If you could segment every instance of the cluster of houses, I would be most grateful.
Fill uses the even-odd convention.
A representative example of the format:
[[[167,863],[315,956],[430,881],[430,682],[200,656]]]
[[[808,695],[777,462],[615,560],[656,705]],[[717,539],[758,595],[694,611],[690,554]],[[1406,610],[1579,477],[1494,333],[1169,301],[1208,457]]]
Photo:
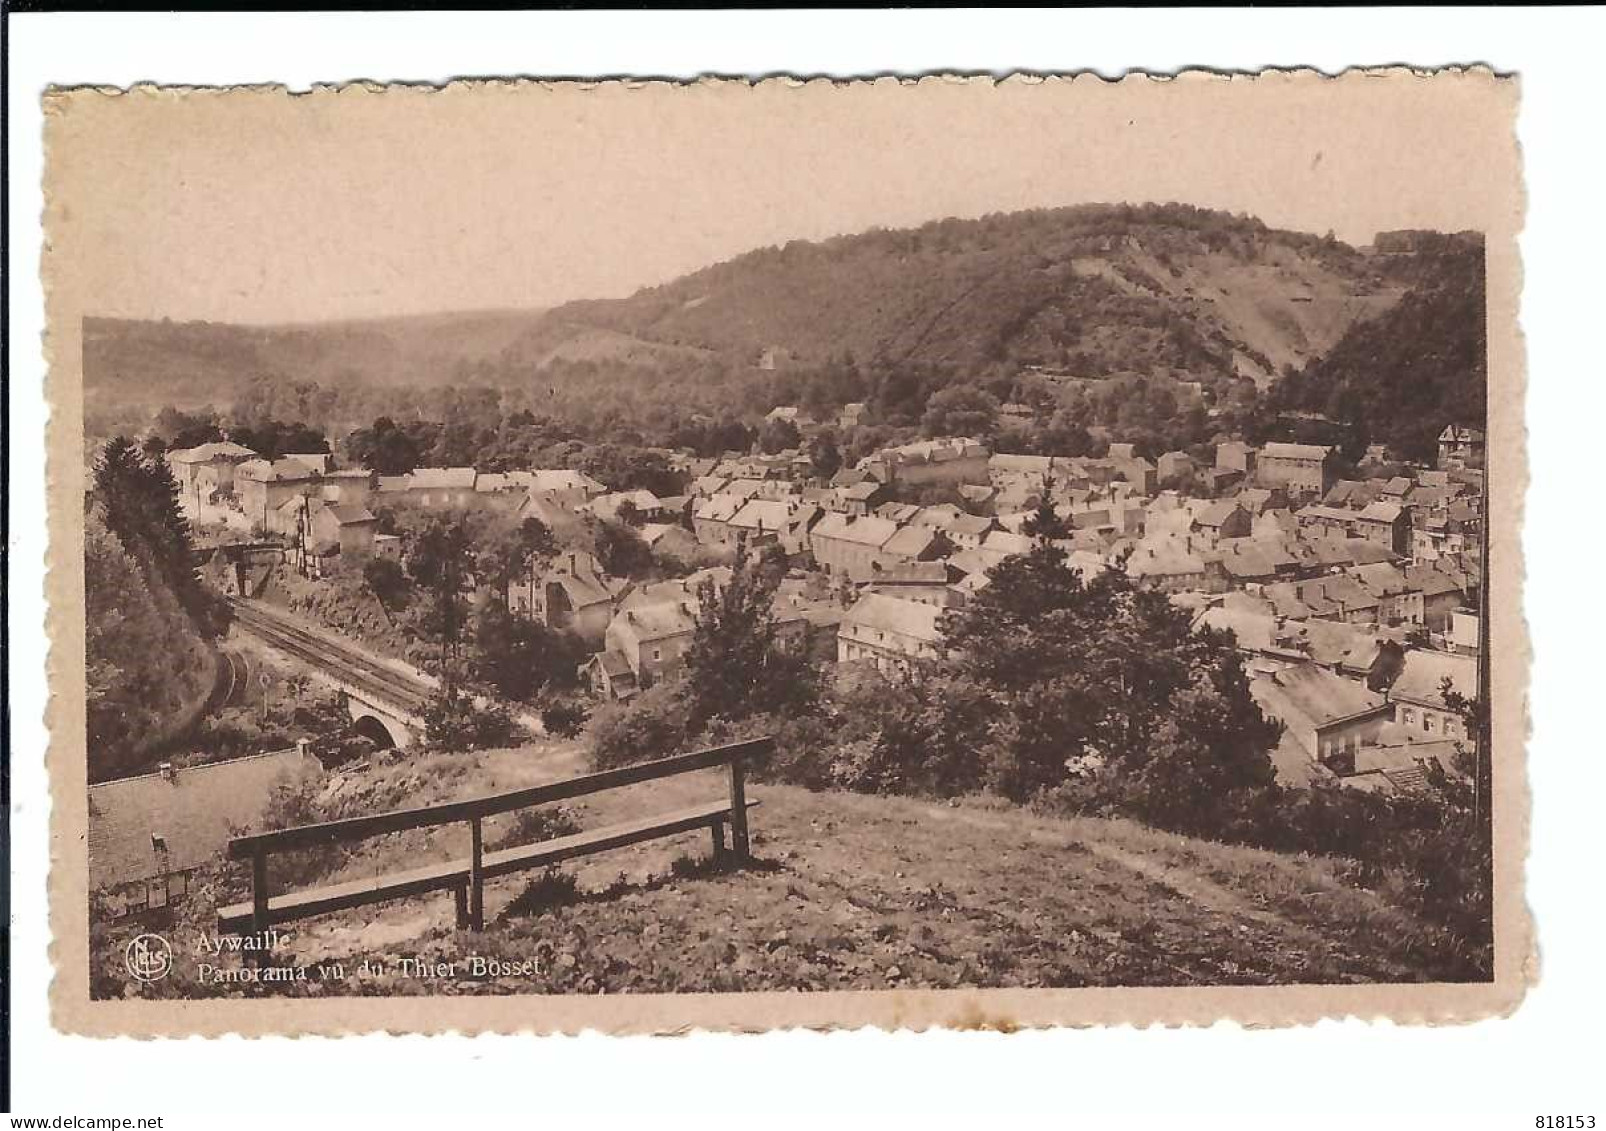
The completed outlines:
[[[671,459],[689,484],[684,495],[662,498],[644,490],[613,492],[580,471],[565,469],[480,473],[471,468],[422,468],[398,477],[335,467],[327,454],[289,455],[271,462],[234,443],[210,444],[168,456],[189,506],[226,504],[262,532],[286,536],[316,559],[395,553],[395,537],[378,534],[372,507],[389,498],[428,508],[496,507],[539,518],[559,533],[588,516],[630,524],[659,556],[701,565],[729,559],[739,545],[780,551],[791,568],[775,606],[779,637],[790,648],[825,643],[837,660],[895,672],[942,653],[942,612],[974,599],[999,561],[1032,548],[1026,524],[1046,506],[1057,517],[1055,541],[1084,576],[1114,567],[1190,610],[1202,626],[1230,630],[1247,658],[1257,700],[1286,727],[1278,768],[1296,780],[1327,772],[1359,785],[1407,788],[1428,759],[1448,764],[1450,748],[1466,737],[1440,694],[1444,676],[1469,698],[1475,691],[1483,513],[1483,435],[1452,425],[1441,436],[1439,465],[1361,481],[1341,478],[1335,449],[1315,444],[1221,442],[1210,457],[1171,451],[1151,460],[1116,442],[1100,458],[996,454],[974,438],[940,438],[878,450],[823,482],[799,450],[706,459],[676,453]],[[510,602],[553,628],[574,631],[593,652],[583,672],[598,695],[625,699],[677,674],[684,665],[702,595],[727,583],[728,567],[716,564],[675,580],[642,585],[607,576],[590,554],[572,550],[512,589]]]
[[[1443,681],[1470,699],[1476,689],[1483,487],[1473,458],[1374,480],[1341,480],[1335,450],[1321,445],[1221,443],[1209,465],[1178,451],[1147,461],[1119,443],[1100,459],[993,454],[973,440],[931,441],[875,453],[825,484],[800,482],[750,463],[704,468],[691,487],[694,534],[702,545],[721,549],[741,540],[779,545],[793,561],[826,575],[851,600],[837,622],[837,658],[892,671],[942,653],[941,614],[987,586],[990,567],[1034,544],[1023,530],[1048,495],[1071,565],[1085,574],[1116,566],[1192,611],[1201,625],[1232,631],[1247,659],[1257,701],[1286,725],[1278,769],[1294,781],[1328,774],[1361,788],[1406,789],[1420,783],[1430,760],[1454,771],[1456,749],[1468,740],[1460,714],[1443,699]],[[909,504],[897,485],[948,486],[962,503]],[[1445,442],[1466,445],[1482,438],[1460,428],[1446,430]]]

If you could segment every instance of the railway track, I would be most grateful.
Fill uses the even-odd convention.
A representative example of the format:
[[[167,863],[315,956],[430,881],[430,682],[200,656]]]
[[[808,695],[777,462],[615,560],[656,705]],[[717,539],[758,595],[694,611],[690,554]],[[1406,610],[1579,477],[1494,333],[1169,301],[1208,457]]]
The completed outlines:
[[[227,686],[218,703],[219,708],[232,706],[238,701],[242,701],[246,692],[249,671],[244,658],[231,649],[225,648],[220,652],[227,667]]]
[[[427,684],[411,678],[351,648],[342,646],[327,637],[311,632],[253,605],[234,600],[235,623],[273,646],[396,706],[418,712],[433,698],[434,689]]]

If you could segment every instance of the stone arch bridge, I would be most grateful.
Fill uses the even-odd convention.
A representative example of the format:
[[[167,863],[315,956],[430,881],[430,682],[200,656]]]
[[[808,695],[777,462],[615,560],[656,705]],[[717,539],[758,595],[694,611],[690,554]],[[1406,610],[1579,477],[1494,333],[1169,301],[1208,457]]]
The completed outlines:
[[[306,664],[321,681],[339,691],[358,730],[381,746],[407,748],[423,733],[422,712],[438,690],[433,680],[375,656],[335,634],[303,625],[276,609],[256,601],[236,599],[232,602],[236,626]]]

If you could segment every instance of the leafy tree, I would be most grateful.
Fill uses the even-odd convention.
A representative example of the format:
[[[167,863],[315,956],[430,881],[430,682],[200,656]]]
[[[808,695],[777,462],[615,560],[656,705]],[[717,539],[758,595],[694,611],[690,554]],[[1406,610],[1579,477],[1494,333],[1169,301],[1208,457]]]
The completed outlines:
[[[843,462],[834,431],[825,428],[812,437],[808,446],[808,453],[815,475],[822,479],[830,479],[842,468]]]
[[[1346,452],[1354,459],[1369,443],[1382,442],[1408,459],[1428,461],[1436,457],[1438,433],[1451,421],[1481,427],[1486,413],[1487,362],[1484,252],[1481,242],[1451,241],[1411,259],[1405,268],[1415,274],[1410,290],[1393,306],[1375,318],[1357,320],[1326,355],[1278,381],[1270,393],[1273,408],[1322,412],[1347,427]]]
[[[380,475],[395,476],[409,473],[423,462],[424,445],[410,432],[397,427],[391,418],[382,416],[375,420],[371,428],[357,430],[348,438],[347,449],[355,460]]]
[[[215,412],[211,410],[198,414],[183,412],[167,405],[158,414],[153,426],[154,433],[163,439],[165,448],[169,450],[181,450],[224,440],[224,435]]]
[[[801,442],[801,436],[795,424],[791,421],[781,417],[772,417],[765,420],[759,431],[758,442],[760,449],[766,454],[773,455],[785,450],[798,448]]]
[[[1029,537],[1052,540],[1068,538],[1075,532],[1071,522],[1057,513],[1052,496],[1054,482],[1052,476],[1045,476],[1038,506],[1022,525],[1022,531]]]
[[[217,597],[205,588],[197,574],[189,525],[179,505],[179,487],[164,459],[149,459],[125,437],[115,437],[104,446],[93,472],[95,491],[109,529],[115,534],[126,552],[144,568],[147,584],[160,585],[172,593],[201,634],[214,637],[227,626],[227,609]]]
[[[447,685],[424,709],[425,736],[430,745],[446,751],[461,751],[509,745],[519,737],[519,729],[505,705],[493,702],[482,705],[477,703],[473,695],[459,687]]]
[[[205,700],[216,672],[209,647],[165,580],[139,559],[149,553],[139,541],[133,554],[103,523],[104,507],[96,506],[86,515],[84,541],[84,594],[88,776],[92,782],[133,774],[150,766],[152,746],[169,735],[172,724]]]
[[[404,603],[409,585],[407,577],[400,564],[391,558],[374,557],[364,564],[363,573],[365,583],[388,614],[391,609],[399,607]]]
[[[275,460],[291,453],[327,453],[331,450],[327,439],[321,431],[299,420],[292,422],[269,418],[236,423],[229,428],[231,439],[257,452],[264,459]]]
[[[652,570],[653,560],[650,548],[638,533],[626,524],[604,520],[597,522],[595,530],[596,557],[604,572],[615,577],[640,578]]]
[[[921,423],[926,434],[931,437],[960,436],[986,438],[997,429],[999,405],[996,397],[986,391],[970,386],[953,386],[933,394],[927,402]]]
[[[547,686],[573,684],[576,669],[587,653],[584,644],[572,633],[554,632],[539,622],[513,612],[499,602],[489,601],[482,604],[475,617],[473,675],[505,698],[526,703]]]
[[[1003,714],[986,752],[988,785],[1019,800],[1082,775],[1097,789],[1121,785],[1120,805],[1137,815],[1163,821],[1211,822],[1231,794],[1270,787],[1273,775],[1268,753],[1280,732],[1254,705],[1240,658],[1226,637],[1192,631],[1189,618],[1158,593],[1137,587],[1122,571],[1105,571],[1085,583],[1057,546],[1045,542],[992,568],[989,585],[967,606],[944,615],[949,671],[987,690]],[[1213,792],[1196,795],[1187,813],[1173,804],[1188,781],[1210,782]]]
[[[558,550],[557,542],[550,528],[538,518],[528,517],[517,525],[499,525],[482,537],[480,552],[481,565],[499,601],[506,605],[510,588],[519,581],[532,582],[535,575]]]
[[[794,710],[809,703],[815,694],[813,674],[803,656],[778,648],[773,603],[779,578],[750,557],[744,540],[740,540],[730,579],[721,590],[710,577],[698,589],[698,613],[686,661],[689,725],[693,731],[714,717],[736,720],[755,714]]]
[[[664,454],[635,446],[609,443],[595,445],[584,449],[573,459],[573,464],[612,491],[645,489],[660,497],[678,495],[684,485],[684,478],[669,466]]]
[[[681,747],[687,739],[687,685],[680,681],[658,683],[627,702],[608,701],[594,711],[587,726],[593,769],[604,770],[669,755]]]
[[[433,632],[439,644],[439,660],[444,687],[454,689],[456,674],[450,659],[459,654],[467,611],[465,588],[476,567],[472,537],[462,516],[433,518],[413,542],[407,560],[408,572],[414,581],[430,593],[430,607],[426,627]]]

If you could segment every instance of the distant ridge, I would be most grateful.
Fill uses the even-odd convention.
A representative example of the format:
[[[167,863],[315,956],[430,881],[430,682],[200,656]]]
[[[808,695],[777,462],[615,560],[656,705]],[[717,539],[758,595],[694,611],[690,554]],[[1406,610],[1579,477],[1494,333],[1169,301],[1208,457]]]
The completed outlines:
[[[90,401],[134,399],[147,403],[227,404],[248,384],[269,378],[329,383],[427,387],[534,382],[552,362],[573,361],[647,370],[680,358],[715,358],[745,369],[767,354],[784,366],[817,364],[849,352],[862,361],[884,358],[960,367],[1037,366],[1094,377],[1118,373],[1164,373],[1204,381],[1248,379],[1263,389],[1284,371],[1300,370],[1330,350],[1353,326],[1391,309],[1408,287],[1400,255],[1371,255],[1329,237],[1269,228],[1258,219],[1173,204],[1084,206],[1017,212],[758,249],[622,299],[574,301],[549,310],[445,313],[286,326],[258,326],[87,319],[84,374]]]

